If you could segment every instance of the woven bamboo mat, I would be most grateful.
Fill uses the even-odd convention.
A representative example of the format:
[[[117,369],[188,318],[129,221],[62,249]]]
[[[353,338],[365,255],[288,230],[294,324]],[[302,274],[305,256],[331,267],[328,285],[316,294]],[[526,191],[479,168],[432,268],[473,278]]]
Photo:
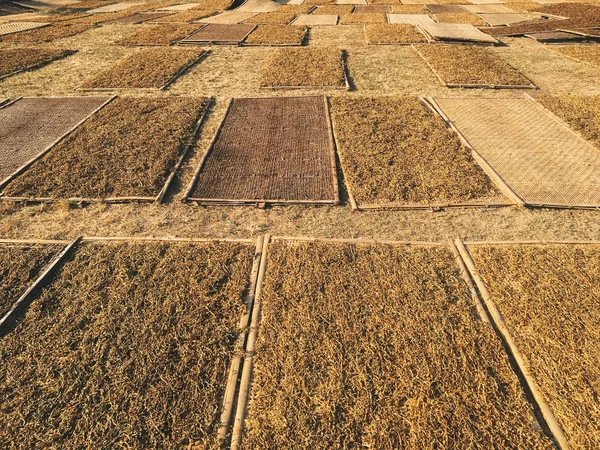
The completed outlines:
[[[556,118],[531,101],[525,98],[437,98],[436,101],[444,112],[475,149],[496,171],[504,180],[527,204],[572,207],[585,207],[600,206],[600,150],[577,135]]]

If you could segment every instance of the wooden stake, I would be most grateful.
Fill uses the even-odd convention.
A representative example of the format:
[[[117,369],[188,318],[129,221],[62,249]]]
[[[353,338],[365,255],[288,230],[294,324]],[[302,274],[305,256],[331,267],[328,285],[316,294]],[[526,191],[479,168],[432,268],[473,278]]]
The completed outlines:
[[[461,257],[469,271],[479,290],[482,299],[488,310],[496,328],[499,332],[517,366],[519,373],[526,382],[536,404],[561,450],[569,450],[570,446],[562,428],[553,413],[545,399],[543,394],[534,379],[529,370],[529,365],[521,354],[501,314],[491,296],[483,280],[480,276],[470,255],[461,240],[457,238],[455,243]]]

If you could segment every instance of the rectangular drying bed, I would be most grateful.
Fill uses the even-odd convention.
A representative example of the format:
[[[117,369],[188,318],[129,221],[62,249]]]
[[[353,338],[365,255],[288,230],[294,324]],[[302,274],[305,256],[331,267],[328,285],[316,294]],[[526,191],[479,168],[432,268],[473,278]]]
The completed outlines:
[[[258,25],[256,29],[244,40],[243,45],[254,46],[302,46],[306,38],[308,31],[307,27],[296,27],[280,25]]]
[[[149,46],[166,45],[171,45],[189,36],[201,27],[197,24],[167,24],[147,25],[143,24],[136,28],[140,28],[138,31],[127,36],[120,41],[120,44],[131,45]]]
[[[600,150],[575,133],[556,117],[528,98],[515,98],[436,98],[435,100],[443,112],[474,149],[481,155],[513,191],[521,203],[533,206],[568,208],[600,208]]]
[[[431,23],[423,22],[418,25],[424,33],[428,35],[433,41],[439,41],[451,43],[472,43],[493,45],[498,44],[498,40],[481,31],[473,25],[467,24],[437,23]]]
[[[41,243],[33,242],[0,240],[0,333],[4,333],[9,324],[12,311],[18,307],[19,301],[28,289],[57,256],[64,247],[66,243],[56,242]]]
[[[17,175],[26,169],[66,135],[75,129],[109,101],[110,97],[52,97],[50,98],[23,98],[0,108],[0,188],[4,186]]]
[[[0,50],[0,80],[18,74],[22,72],[36,69],[76,53],[76,50],[54,49],[26,48],[7,48]]]
[[[240,45],[244,40],[257,26],[253,24],[222,24],[210,23],[205,26],[190,36],[180,42],[180,44],[193,45]]]
[[[471,268],[486,302],[495,312],[523,365],[537,387],[536,395],[546,404],[549,419],[561,448],[600,448],[600,411],[598,407],[598,387],[600,360],[598,350],[600,343],[600,243],[485,243],[467,243],[466,248],[473,263]]]
[[[391,24],[404,24],[417,25],[423,23],[434,23],[433,19],[429,16],[425,14],[397,14],[393,13],[387,15],[388,23]]]
[[[550,95],[546,94],[536,96],[536,101],[562,120],[572,129],[591,142],[600,148],[600,96],[596,95],[575,96],[567,95]]]
[[[240,398],[233,430],[231,449],[296,448],[324,449],[371,448],[509,448],[552,449],[552,443],[537,427],[525,394],[496,333],[482,318],[487,318],[480,305],[471,295],[450,246],[421,243],[300,242],[291,239],[275,239],[267,248],[264,283],[257,293],[250,336],[246,349],[250,359],[242,375],[252,382],[240,385]]]
[[[331,47],[317,48],[280,49],[273,53],[262,69],[260,81],[261,88],[272,89],[325,89],[346,90],[350,88],[346,71],[345,52],[339,49]]]
[[[338,15],[332,14],[300,14],[292,23],[292,25],[307,26],[316,26],[333,25],[337,25],[338,21]]]
[[[331,99],[331,113],[337,148],[346,181],[352,207],[356,209],[423,209],[449,207],[488,206],[506,206],[514,203],[509,197],[505,197],[479,164],[471,150],[463,145],[454,131],[449,128],[441,117],[432,110],[425,100],[414,97],[350,98],[336,97]]]
[[[161,201],[200,129],[209,101],[204,98],[171,97],[167,98],[119,98],[108,105],[54,147],[43,157],[35,161],[28,170],[13,179],[2,192],[2,198],[17,201],[49,202],[54,201],[90,202]]]
[[[203,204],[258,204],[262,203],[281,204],[301,203],[306,204],[336,204],[339,199],[334,149],[325,97],[281,97],[277,98],[242,98],[232,100],[214,139],[207,151],[186,193],[185,199]]]
[[[88,11],[88,13],[107,13],[118,12],[137,6],[143,5],[143,2],[130,3],[126,2],[122,2],[120,3],[110,4],[105,6],[99,7]]]
[[[0,23],[0,36],[2,36],[21,32],[39,28],[44,27],[50,25],[49,23],[33,22],[10,22],[6,23]]]
[[[57,268],[51,282],[32,302],[13,330],[0,340],[2,400],[0,444],[3,448],[16,440],[29,449],[42,442],[48,447],[71,449],[84,447],[175,448],[192,445],[196,448],[217,448],[230,419],[225,416],[231,373],[237,376],[239,357],[253,299],[255,243],[246,241],[226,242],[92,240],[86,240],[76,246]]]
[[[479,88],[502,89],[536,89],[535,85],[526,76],[503,60],[488,49],[474,46],[428,45],[422,45],[414,47],[443,85],[450,88]]]
[[[117,89],[132,89],[149,88],[163,90],[170,86],[178,77],[182,75],[205,56],[206,52],[202,50],[166,48],[148,48],[137,52],[85,82],[82,86],[82,90],[105,91],[113,91]]]
[[[418,43],[427,43],[428,41],[427,37],[420,32],[418,30],[415,26],[408,24],[367,24],[365,27],[365,32],[367,43],[371,45],[408,45]]]
[[[567,45],[563,46],[556,46],[552,49],[563,55],[577,62],[582,62],[596,68],[600,68],[600,46],[594,45]]]
[[[124,25],[129,24],[137,24],[166,17],[170,15],[169,13],[162,13],[140,12],[121,18],[108,22],[110,24],[120,24]]]
[[[202,23],[229,25],[238,24],[255,16],[259,14],[254,12],[232,11],[226,11],[219,14],[201,19],[199,22]]]

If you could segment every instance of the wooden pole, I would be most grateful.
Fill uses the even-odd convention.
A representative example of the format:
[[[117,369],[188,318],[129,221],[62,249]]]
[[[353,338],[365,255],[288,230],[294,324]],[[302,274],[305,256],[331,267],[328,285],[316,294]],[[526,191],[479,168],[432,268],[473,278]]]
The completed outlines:
[[[232,433],[231,450],[239,450],[245,421],[249,397],[251,380],[253,368],[253,361],[254,353],[261,313],[261,298],[262,288],[266,269],[268,250],[268,246],[271,236],[267,234],[264,239],[263,250],[260,265],[256,288],[250,328],[246,345],[246,356],[244,360],[242,371],[242,377],[240,383],[237,406]]]
[[[250,320],[252,308],[254,302],[259,271],[264,245],[264,236],[260,236],[257,241],[256,249],[246,301],[247,311],[240,319],[239,326],[240,331],[235,344],[235,353],[230,366],[227,384],[224,396],[222,410],[218,432],[218,439],[219,445],[222,445],[227,436],[234,406],[234,402],[237,384],[242,361],[242,356],[246,339],[248,326],[250,325]]]

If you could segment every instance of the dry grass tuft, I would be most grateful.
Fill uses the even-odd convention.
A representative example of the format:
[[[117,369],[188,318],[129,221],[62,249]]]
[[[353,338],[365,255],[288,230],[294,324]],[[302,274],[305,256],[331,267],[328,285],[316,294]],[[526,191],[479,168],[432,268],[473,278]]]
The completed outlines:
[[[368,44],[400,44],[423,43],[427,42],[427,38],[412,25],[404,24],[371,24],[366,26],[366,33]]]
[[[387,205],[394,204],[425,204],[445,202],[456,203],[502,197],[487,176],[472,158],[469,152],[441,118],[432,112],[415,97],[387,98],[359,98],[337,97],[331,99],[331,111],[340,158],[346,179],[355,198],[358,203]]]
[[[191,140],[196,123],[208,102],[203,98],[118,98],[89,119],[6,187],[2,194],[10,196],[65,198],[96,198],[142,196],[155,197],[159,193],[180,156],[183,148]]]
[[[469,12],[463,13],[443,13],[435,14],[435,18],[438,23],[468,24],[480,27],[484,27],[488,25],[486,22],[477,15]]]
[[[572,447],[584,449],[600,448],[600,410],[597,405],[600,392],[600,357],[598,351],[600,344],[600,245],[573,245],[477,246],[469,248],[477,266],[516,341],[517,346],[527,359],[528,367],[562,426]]]
[[[70,53],[70,50],[59,49],[25,48],[8,48],[0,50],[0,77],[4,77],[13,73],[44,65],[49,63]]]
[[[15,330],[0,341],[0,393],[3,413],[0,417],[0,446],[7,448],[17,442],[24,448],[176,448],[192,440],[203,448],[218,448],[215,435],[229,362],[233,354],[238,322],[245,309],[242,297],[248,281],[253,251],[252,245],[233,243],[193,244],[137,243],[88,244],[82,245],[60,271],[55,280],[33,303]]]
[[[532,83],[522,74],[488,49],[473,46],[427,45],[419,45],[417,49],[443,80],[446,84],[457,85],[479,85],[526,86]]]
[[[157,25],[136,25],[139,30],[125,37],[120,43],[126,45],[169,45],[188,36],[201,27],[197,24],[161,24]]]
[[[595,66],[600,68],[600,46],[592,45],[571,45],[567,46],[554,46],[553,49],[558,51],[561,53],[570,57]]]
[[[260,25],[246,38],[245,43],[255,45],[301,45],[305,38],[308,29],[307,27],[293,26],[269,25]]]
[[[2,318],[11,308],[14,303],[34,281],[40,274],[44,268],[63,247],[58,245],[0,244],[0,318]]]
[[[295,13],[268,12],[266,13],[261,13],[255,16],[245,20],[243,23],[256,24],[288,25],[296,17]]]
[[[579,133],[586,139],[593,142],[596,146],[600,147],[600,96],[562,96],[542,95],[535,97],[539,102],[567,123],[573,129]]]
[[[428,14],[429,12],[428,8],[424,5],[391,5],[391,13],[408,14]]]
[[[171,14],[149,22],[151,23],[153,22],[166,23],[188,23],[208,17],[212,15],[217,11],[201,10],[203,11],[194,10],[186,11],[174,14]]]
[[[316,14],[333,14],[337,15],[350,14],[354,9],[354,5],[322,5],[324,6],[319,6],[311,13]]]
[[[339,24],[343,25],[354,24],[383,24],[387,23],[385,14],[363,13],[354,13],[350,14],[341,14],[339,20]]]
[[[268,61],[261,74],[260,87],[345,87],[343,55],[341,50],[334,48],[304,48],[300,49],[278,49]]]
[[[480,321],[450,251],[442,247],[305,243],[280,243],[271,245],[263,295],[263,313],[256,350],[254,376],[243,448],[346,449],[352,448],[397,449],[465,448],[478,449],[503,448],[549,449],[553,446],[534,426],[529,406],[499,340],[491,327]]]
[[[180,70],[196,61],[204,52],[203,50],[191,49],[151,48],[137,52],[84,83],[83,88],[163,88]]]

